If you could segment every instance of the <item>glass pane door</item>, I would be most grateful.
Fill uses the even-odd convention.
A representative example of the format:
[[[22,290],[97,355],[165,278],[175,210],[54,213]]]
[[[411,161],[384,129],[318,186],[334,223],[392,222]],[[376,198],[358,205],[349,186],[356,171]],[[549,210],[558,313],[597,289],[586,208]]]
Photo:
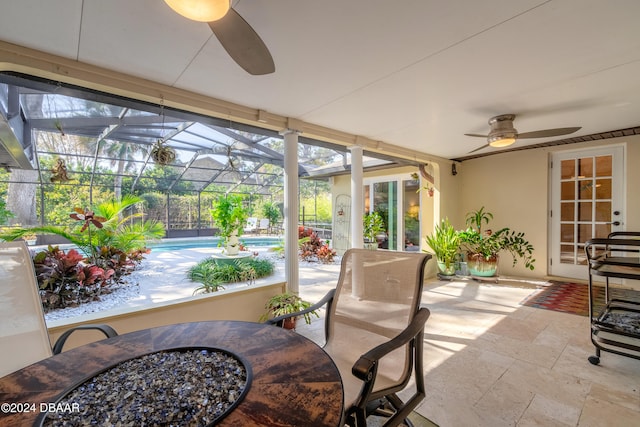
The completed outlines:
[[[378,248],[402,251],[417,251],[420,247],[420,225],[419,221],[420,205],[420,198],[417,192],[419,185],[419,180],[397,178],[392,180],[371,182],[364,185],[364,214],[378,212],[384,221],[385,233],[378,238]]]
[[[387,182],[382,182],[374,183],[373,188],[373,210],[379,213],[382,217],[385,223],[386,229],[386,238],[379,242],[379,247],[385,249],[391,249],[395,250],[397,246],[398,214],[397,201],[398,196],[397,191],[398,186],[396,181],[391,181]]]
[[[621,146],[604,149],[560,154],[554,155],[552,179],[552,253],[550,269],[553,275],[576,278],[585,278],[587,273],[584,245],[586,241],[592,238],[606,237],[611,231],[622,230],[622,173],[623,163]]]
[[[420,245],[420,220],[419,216],[420,210],[420,200],[418,191],[419,187],[419,180],[402,180],[403,188],[403,209],[404,231],[404,242],[403,249],[407,251],[419,251]]]

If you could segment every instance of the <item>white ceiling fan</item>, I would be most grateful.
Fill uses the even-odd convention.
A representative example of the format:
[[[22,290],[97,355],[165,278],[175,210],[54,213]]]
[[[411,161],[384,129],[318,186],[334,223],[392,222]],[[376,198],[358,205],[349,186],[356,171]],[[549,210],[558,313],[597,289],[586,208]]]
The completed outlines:
[[[572,127],[549,129],[520,133],[514,128],[513,123],[516,116],[513,114],[503,114],[491,118],[488,122],[491,128],[489,135],[473,134],[464,134],[467,136],[487,138],[487,144],[480,147],[469,152],[470,153],[476,152],[489,146],[496,147],[505,147],[514,143],[517,139],[530,138],[539,138],[552,137],[570,134],[578,131],[582,127]]]
[[[266,45],[252,27],[231,7],[230,0],[164,0],[173,10],[189,19],[201,22],[207,22],[209,26],[231,58],[242,68],[250,74],[255,75],[263,75],[275,72],[275,65],[272,57]]]

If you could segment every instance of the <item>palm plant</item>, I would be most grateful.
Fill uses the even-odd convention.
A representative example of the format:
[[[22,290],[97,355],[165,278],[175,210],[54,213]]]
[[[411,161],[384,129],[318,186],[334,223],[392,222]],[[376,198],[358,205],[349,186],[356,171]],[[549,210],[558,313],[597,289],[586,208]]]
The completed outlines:
[[[114,175],[114,195],[116,200],[120,199],[122,195],[122,185],[124,172],[135,169],[136,163],[136,155],[140,154],[147,155],[149,150],[147,146],[137,144],[114,142],[103,148],[103,150],[107,157],[111,158],[111,166],[116,166],[116,172]]]
[[[106,253],[101,249],[112,247],[124,252],[140,250],[144,249],[148,240],[158,239],[164,236],[164,225],[156,221],[133,221],[143,215],[140,213],[124,214],[131,208],[142,201],[138,196],[126,195],[120,200],[112,200],[98,204],[92,210],[86,209],[74,210],[75,219],[81,219],[82,222],[73,226],[42,226],[25,228],[21,227],[12,229],[0,235],[1,240],[15,240],[30,234],[52,234],[61,236],[80,248],[84,253],[99,258],[101,253]],[[97,227],[89,233],[82,233],[88,227],[90,223]],[[96,226],[97,221],[102,227]]]
[[[454,262],[460,247],[460,237],[458,233],[450,223],[447,217],[440,222],[440,224],[435,226],[433,233],[425,237],[427,243],[433,251],[437,259],[438,265],[440,272],[446,275],[451,275],[455,272]]]

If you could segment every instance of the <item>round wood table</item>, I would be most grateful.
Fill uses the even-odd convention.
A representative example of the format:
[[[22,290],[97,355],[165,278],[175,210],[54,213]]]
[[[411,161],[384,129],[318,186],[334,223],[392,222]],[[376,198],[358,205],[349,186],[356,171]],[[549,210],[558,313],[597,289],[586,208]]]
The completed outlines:
[[[248,393],[236,408],[218,422],[220,426],[337,426],[341,424],[343,408],[343,390],[339,372],[332,360],[317,344],[295,332],[260,323],[233,321],[213,321],[177,324],[142,330],[99,341],[69,350],[24,368],[0,379],[0,403],[53,403],[66,391],[107,368],[126,360],[158,351],[186,347],[210,347],[227,349],[246,361],[250,366],[253,376]],[[4,405],[0,415],[0,426],[17,426],[32,425],[40,414],[38,410],[12,414]]]

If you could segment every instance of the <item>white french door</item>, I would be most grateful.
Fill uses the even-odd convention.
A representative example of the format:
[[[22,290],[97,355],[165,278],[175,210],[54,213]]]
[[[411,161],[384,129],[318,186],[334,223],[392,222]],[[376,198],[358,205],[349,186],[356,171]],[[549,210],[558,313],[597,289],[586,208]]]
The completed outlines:
[[[588,274],[584,249],[584,243],[591,238],[607,237],[610,232],[624,230],[625,203],[624,198],[624,145],[584,150],[552,153],[551,172],[551,222],[549,271],[551,275],[579,279],[586,279]]]

